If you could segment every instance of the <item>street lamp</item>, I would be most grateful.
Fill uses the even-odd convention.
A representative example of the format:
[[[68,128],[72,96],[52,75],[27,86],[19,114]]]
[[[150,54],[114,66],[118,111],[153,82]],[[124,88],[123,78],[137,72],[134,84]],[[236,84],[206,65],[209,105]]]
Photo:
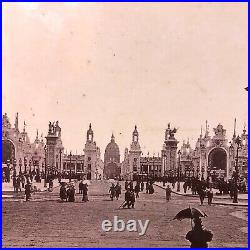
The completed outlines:
[[[16,176],[16,170],[17,160],[15,158],[13,161],[13,168],[14,176]]]
[[[181,152],[179,149],[178,154],[179,159],[178,164],[178,177],[177,188],[177,192],[180,192],[180,162]]]
[[[61,162],[62,148],[61,150],[61,147],[59,151],[60,157],[59,161],[60,159],[60,164],[59,162],[60,166],[60,173],[62,169]]]
[[[236,156],[235,168],[234,183],[234,192],[233,203],[238,203],[238,186],[237,188],[238,176],[239,172],[238,167],[238,154],[239,148],[241,144],[242,141],[241,140],[240,136],[238,135],[235,141],[236,145],[237,143]]]
[[[26,175],[27,171],[27,160],[25,156],[24,158],[24,165],[25,167],[24,172]]]
[[[7,179],[6,177],[8,184],[10,181],[10,159],[7,159]]]
[[[22,171],[21,172],[22,164],[22,159],[20,157],[19,162],[19,175],[21,175]]]
[[[45,170],[44,175],[44,186],[46,189],[47,185],[47,148],[45,144],[44,149],[45,154],[44,163]]]
[[[72,154],[70,150],[70,156],[69,154],[70,158],[70,169],[69,182],[71,182],[71,162]]]

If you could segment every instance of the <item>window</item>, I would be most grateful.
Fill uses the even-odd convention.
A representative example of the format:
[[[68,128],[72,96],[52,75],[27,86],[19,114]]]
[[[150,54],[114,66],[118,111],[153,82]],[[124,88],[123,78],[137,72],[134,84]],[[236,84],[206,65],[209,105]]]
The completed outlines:
[[[88,157],[88,161],[91,161],[91,157]]]

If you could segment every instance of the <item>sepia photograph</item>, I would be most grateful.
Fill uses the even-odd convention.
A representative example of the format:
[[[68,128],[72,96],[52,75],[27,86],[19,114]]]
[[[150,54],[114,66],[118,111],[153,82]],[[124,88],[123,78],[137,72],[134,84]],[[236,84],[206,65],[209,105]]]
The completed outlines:
[[[4,2],[2,6],[2,248],[248,248],[248,2]]]

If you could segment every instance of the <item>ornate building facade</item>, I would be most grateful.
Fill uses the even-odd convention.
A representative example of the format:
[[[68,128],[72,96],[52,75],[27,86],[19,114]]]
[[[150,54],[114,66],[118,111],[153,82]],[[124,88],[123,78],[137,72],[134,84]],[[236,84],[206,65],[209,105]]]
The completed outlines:
[[[113,134],[112,133],[111,140],[108,144],[105,150],[104,159],[104,177],[110,179],[111,177],[111,179],[120,177],[121,171],[120,155],[120,151],[118,146],[116,142],[115,143],[115,138]]]
[[[233,137],[231,141],[228,140],[226,136],[226,131],[220,123],[216,128],[213,129],[214,134],[210,137],[207,122],[206,124],[206,130],[204,135],[201,134],[197,141],[194,149],[191,148],[189,143],[182,145],[180,157],[180,167],[182,174],[186,174],[188,176],[197,176],[205,179],[209,176],[214,177],[218,177],[228,179],[232,178],[233,173],[236,169],[235,167],[237,163],[239,174],[246,177],[248,172],[248,136],[244,127],[243,132],[239,137],[241,139],[237,142],[236,132],[234,131]],[[238,152],[238,158],[237,155],[237,150]]]
[[[91,124],[90,124],[87,132],[87,136],[85,145],[84,150],[84,172],[87,176],[87,179],[91,180],[94,179],[102,179],[103,177],[104,166],[103,162],[101,158],[100,148],[96,146],[96,142],[94,140],[94,132],[93,132]]]
[[[19,122],[18,113],[16,114],[14,126],[13,128],[8,117],[6,113],[2,116],[2,166],[4,170],[7,166],[12,169],[15,168],[18,172],[22,171],[22,172],[31,170],[39,168],[41,170],[44,166],[45,153],[44,152],[44,146],[45,144],[42,135],[39,139],[38,130],[37,133],[36,138],[34,142],[30,142],[28,134],[26,131],[26,125],[24,121],[24,126],[22,131],[19,130]]]

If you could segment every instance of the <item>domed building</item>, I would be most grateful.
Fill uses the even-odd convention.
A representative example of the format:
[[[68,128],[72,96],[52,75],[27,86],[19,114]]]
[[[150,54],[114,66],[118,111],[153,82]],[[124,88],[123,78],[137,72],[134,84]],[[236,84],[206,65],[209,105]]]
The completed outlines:
[[[119,148],[116,142],[115,143],[115,138],[113,134],[112,134],[110,143],[107,146],[105,150],[104,159],[104,176],[109,179],[118,178],[119,178],[121,170],[120,163],[120,153]]]

